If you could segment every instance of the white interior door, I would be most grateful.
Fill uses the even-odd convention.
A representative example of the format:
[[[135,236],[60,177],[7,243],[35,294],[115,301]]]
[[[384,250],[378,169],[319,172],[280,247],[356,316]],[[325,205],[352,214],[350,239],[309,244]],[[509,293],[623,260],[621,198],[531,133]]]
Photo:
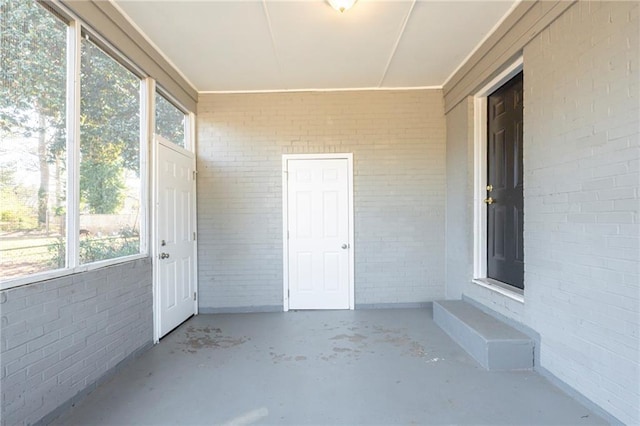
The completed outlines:
[[[195,240],[195,202],[194,157],[192,153],[157,136],[156,187],[156,218],[155,259],[157,263],[156,292],[158,315],[157,315],[159,338],[163,336],[196,313],[197,305],[196,299]]]
[[[288,267],[288,309],[348,309],[352,307],[350,263],[351,255],[350,193],[349,189],[350,173],[349,159],[344,158],[323,158],[319,159],[286,159],[287,182],[286,207]]]

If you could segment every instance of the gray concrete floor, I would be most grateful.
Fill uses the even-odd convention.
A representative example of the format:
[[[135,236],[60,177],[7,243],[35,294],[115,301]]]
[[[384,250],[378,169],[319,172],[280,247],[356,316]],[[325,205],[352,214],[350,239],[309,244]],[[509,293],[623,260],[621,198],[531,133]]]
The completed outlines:
[[[503,424],[570,425],[605,424],[604,420],[556,388],[535,372],[486,372],[433,323],[431,309],[401,310],[311,311],[282,313],[203,315],[192,318],[57,420],[54,424],[150,425],[169,424],[291,424]]]

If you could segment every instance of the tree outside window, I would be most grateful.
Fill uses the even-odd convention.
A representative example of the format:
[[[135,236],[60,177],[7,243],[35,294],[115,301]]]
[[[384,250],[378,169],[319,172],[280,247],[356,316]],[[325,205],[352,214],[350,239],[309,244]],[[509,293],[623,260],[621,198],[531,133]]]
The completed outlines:
[[[65,110],[66,82],[66,41],[67,25],[33,1],[2,1],[0,9],[1,18],[0,27],[0,69],[2,84],[0,90],[0,254],[0,280],[65,267],[66,219],[66,167],[67,163]]]
[[[68,235],[77,234],[80,249],[75,264],[82,264],[140,253],[141,195],[140,156],[140,78],[128,70],[86,36],[81,40],[81,105],[76,117],[80,122],[80,163],[77,170],[67,170],[66,100],[67,90],[67,38],[68,24],[34,1],[1,1],[0,6],[1,22],[0,99],[0,281],[66,267]],[[69,173],[80,183],[79,205],[67,206],[67,177]],[[80,217],[80,229],[66,229],[66,215],[69,208]]]

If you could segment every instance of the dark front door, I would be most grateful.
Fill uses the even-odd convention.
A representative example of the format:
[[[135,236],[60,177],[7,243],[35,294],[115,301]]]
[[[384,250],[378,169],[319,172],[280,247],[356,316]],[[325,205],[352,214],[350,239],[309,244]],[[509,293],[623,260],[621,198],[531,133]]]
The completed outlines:
[[[488,97],[488,178],[487,195],[488,219],[487,276],[494,279],[521,289],[524,289],[523,222],[523,76],[521,72]]]

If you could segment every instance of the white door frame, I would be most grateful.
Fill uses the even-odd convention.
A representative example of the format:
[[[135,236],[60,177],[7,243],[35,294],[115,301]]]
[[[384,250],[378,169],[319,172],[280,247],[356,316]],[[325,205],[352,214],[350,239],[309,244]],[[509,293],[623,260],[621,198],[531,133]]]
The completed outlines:
[[[161,336],[160,323],[160,299],[159,262],[156,260],[159,258],[158,229],[158,150],[160,144],[166,147],[191,158],[193,163],[193,170],[196,171],[196,161],[195,154],[191,151],[181,147],[165,139],[158,135],[154,135],[152,146],[153,177],[152,194],[152,226],[153,232],[151,236],[151,248],[150,252],[152,260],[153,288],[153,340],[154,344],[158,343]],[[197,267],[198,252],[197,247],[197,238],[194,241],[193,265],[194,291],[199,295]],[[192,210],[194,231],[197,237],[197,193],[195,175],[192,184],[194,193]],[[194,315],[198,315],[198,301],[194,299]]]
[[[523,70],[523,58],[521,55],[503,71],[475,94],[474,99],[474,208],[473,258],[474,262],[473,275],[473,282],[479,285],[502,294],[524,304],[524,293],[520,290],[487,277],[487,209],[485,204],[487,179],[487,100],[488,96],[507,82],[516,75]]]
[[[283,216],[283,309],[285,312],[289,310],[289,258],[288,235],[289,222],[288,219],[288,160],[311,160],[334,159],[346,159],[348,166],[347,174],[348,194],[348,244],[350,248],[348,255],[349,258],[348,263],[349,272],[348,276],[349,284],[349,310],[355,309],[354,254],[354,214],[353,191],[353,153],[333,153],[331,154],[286,154],[282,156],[282,173],[283,202],[282,206]]]

